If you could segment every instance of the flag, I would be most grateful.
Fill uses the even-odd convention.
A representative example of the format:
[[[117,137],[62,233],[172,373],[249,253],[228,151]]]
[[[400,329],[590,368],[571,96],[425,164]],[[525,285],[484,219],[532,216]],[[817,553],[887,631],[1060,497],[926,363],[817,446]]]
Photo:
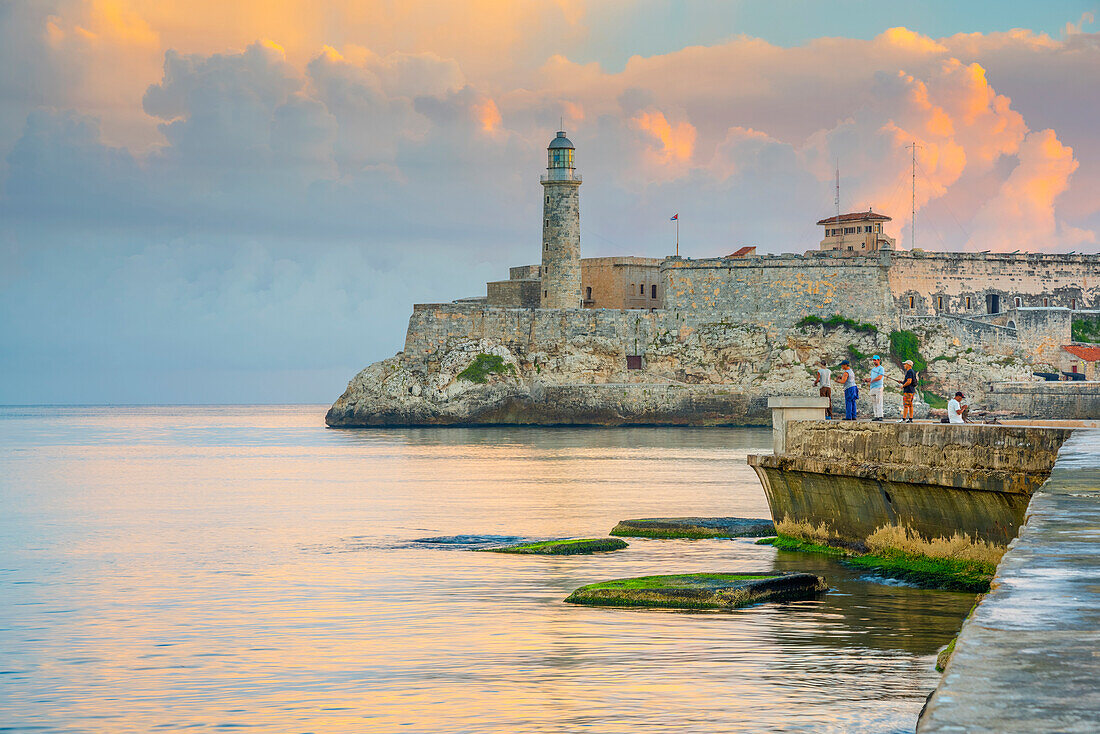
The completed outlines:
[[[678,212],[677,214],[670,218],[670,221],[674,221],[678,220]]]

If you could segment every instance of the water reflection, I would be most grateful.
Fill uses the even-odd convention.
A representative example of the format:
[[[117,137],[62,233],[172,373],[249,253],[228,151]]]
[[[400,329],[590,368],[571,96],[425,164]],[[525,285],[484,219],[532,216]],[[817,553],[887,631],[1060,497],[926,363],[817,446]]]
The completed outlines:
[[[669,515],[767,516],[766,501],[743,456],[769,446],[769,431],[726,429],[476,429],[341,431],[324,429],[322,408],[0,409],[0,612],[0,721],[18,730],[119,732],[248,726],[259,731],[622,732],[642,727],[673,731],[908,731],[935,680],[932,655],[956,630],[973,597],[869,583],[827,559],[784,553],[746,541],[632,541],[627,551],[591,557],[538,558],[441,550],[413,543],[416,538],[465,535],[532,537],[603,534],[622,518]],[[810,569],[826,575],[836,591],[816,601],[756,607],[726,614],[583,608],[561,603],[570,590],[593,581],[643,573]]]

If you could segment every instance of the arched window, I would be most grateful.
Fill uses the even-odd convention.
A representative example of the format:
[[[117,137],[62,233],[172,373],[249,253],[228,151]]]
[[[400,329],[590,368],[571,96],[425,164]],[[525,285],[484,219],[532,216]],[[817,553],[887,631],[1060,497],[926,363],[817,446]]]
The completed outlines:
[[[657,286],[658,285],[654,284],[651,287],[651,298],[656,300],[657,296]]]

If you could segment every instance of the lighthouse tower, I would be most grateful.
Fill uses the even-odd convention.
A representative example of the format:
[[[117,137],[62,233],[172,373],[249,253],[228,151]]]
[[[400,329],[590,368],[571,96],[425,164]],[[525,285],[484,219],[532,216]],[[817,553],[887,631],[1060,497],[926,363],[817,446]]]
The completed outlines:
[[[579,188],[582,178],[576,174],[574,159],[575,148],[563,131],[559,131],[548,147],[548,172],[541,177],[544,194],[541,283],[541,308],[576,309],[581,308],[580,231],[579,226]]]

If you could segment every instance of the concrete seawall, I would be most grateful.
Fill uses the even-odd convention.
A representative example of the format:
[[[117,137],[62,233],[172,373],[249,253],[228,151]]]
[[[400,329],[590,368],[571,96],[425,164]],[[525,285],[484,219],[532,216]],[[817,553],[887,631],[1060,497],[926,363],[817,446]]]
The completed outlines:
[[[858,544],[884,525],[904,525],[928,538],[949,537],[959,532],[1003,546],[1015,537],[1033,492],[1047,479],[1060,447],[1073,429],[1023,426],[912,424],[859,422],[793,421],[786,425],[786,452],[779,455],[749,455],[748,460],[762,482],[774,519],[827,526],[844,541]]]
[[[1079,430],[1064,444],[1049,479],[1034,493],[1027,511],[1027,520],[998,567],[991,590],[965,622],[944,675],[916,727],[919,734],[973,733],[1096,732],[1100,721],[1100,477],[1100,430]]]

